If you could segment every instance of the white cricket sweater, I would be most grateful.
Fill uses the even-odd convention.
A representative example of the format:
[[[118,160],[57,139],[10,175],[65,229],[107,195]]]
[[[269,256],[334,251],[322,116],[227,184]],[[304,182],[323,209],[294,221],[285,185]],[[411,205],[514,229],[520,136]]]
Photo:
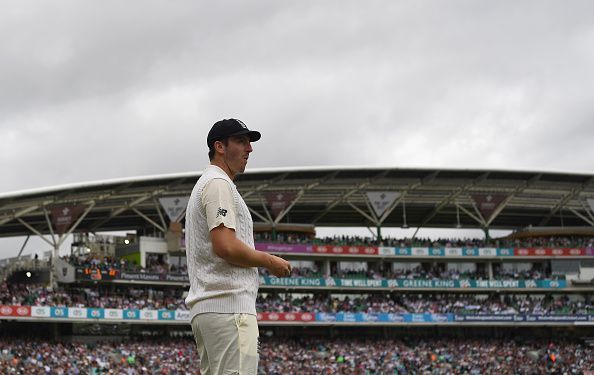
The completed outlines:
[[[244,313],[256,315],[255,303],[259,284],[259,275],[256,267],[249,268],[234,266],[216,255],[213,249],[205,213],[201,198],[203,189],[210,180],[217,178],[224,179],[230,184],[234,199],[236,211],[236,237],[251,247],[254,248],[253,229],[253,222],[248,208],[233,182],[222,169],[216,166],[210,165],[205,170],[193,189],[188,204],[186,212],[186,252],[190,289],[185,301],[186,305],[190,308],[190,322],[197,314],[210,312],[225,313]]]

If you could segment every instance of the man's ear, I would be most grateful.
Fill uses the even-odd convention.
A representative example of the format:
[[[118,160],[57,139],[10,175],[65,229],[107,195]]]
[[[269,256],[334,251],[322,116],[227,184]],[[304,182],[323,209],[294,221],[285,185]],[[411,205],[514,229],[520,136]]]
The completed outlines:
[[[224,150],[224,145],[222,141],[215,141],[214,144],[215,151],[218,152],[224,153],[225,149]]]

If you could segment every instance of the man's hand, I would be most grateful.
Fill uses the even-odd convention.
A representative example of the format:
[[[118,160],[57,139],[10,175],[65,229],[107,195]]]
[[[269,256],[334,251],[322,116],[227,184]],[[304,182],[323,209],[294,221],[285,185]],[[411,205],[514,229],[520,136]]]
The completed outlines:
[[[279,277],[289,277],[291,273],[291,266],[289,262],[277,256],[270,255],[269,261],[269,265],[266,267],[272,275]]]

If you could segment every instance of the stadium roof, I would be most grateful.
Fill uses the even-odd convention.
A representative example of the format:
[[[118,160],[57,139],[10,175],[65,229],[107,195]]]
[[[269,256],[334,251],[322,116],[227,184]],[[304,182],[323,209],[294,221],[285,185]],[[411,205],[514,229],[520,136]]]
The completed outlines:
[[[295,168],[255,169],[237,177],[236,183],[251,211],[256,222],[312,224],[316,226],[358,226],[407,227],[520,229],[530,226],[573,227],[594,227],[594,216],[587,200],[594,198],[594,174],[493,170],[431,169],[379,167],[308,167]],[[105,231],[137,230],[141,233],[149,233],[166,228],[167,218],[157,199],[164,197],[189,196],[200,172],[115,179],[0,194],[0,237],[51,233],[51,208],[84,204],[84,212],[76,224],[76,231],[100,232]],[[396,192],[400,194],[394,201],[384,200],[385,210],[378,218],[371,204],[368,192]],[[270,195],[284,193],[287,206],[275,218],[271,212]]]

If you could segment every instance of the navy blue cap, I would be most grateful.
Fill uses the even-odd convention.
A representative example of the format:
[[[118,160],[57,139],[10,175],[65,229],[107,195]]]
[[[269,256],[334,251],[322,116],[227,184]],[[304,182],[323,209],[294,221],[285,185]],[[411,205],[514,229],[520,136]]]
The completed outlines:
[[[241,121],[237,119],[226,119],[218,121],[214,124],[208,134],[207,139],[207,144],[209,149],[213,147],[215,141],[230,137],[231,136],[235,136],[247,134],[250,138],[250,142],[254,142],[259,140],[261,136],[260,132],[256,131],[252,131],[248,129],[246,125]]]

